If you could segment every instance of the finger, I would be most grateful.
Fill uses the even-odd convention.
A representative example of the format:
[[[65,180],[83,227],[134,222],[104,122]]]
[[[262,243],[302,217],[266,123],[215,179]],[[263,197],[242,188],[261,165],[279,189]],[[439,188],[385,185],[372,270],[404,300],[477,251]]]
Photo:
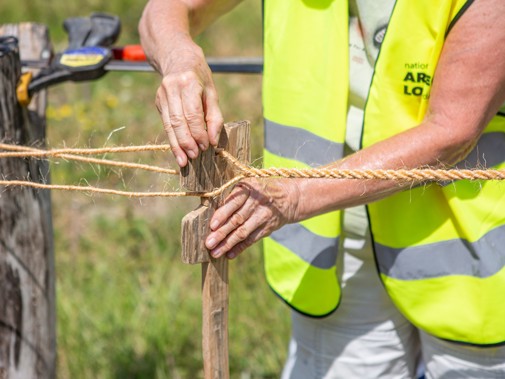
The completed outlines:
[[[255,201],[249,197],[238,210],[230,215],[222,225],[218,229],[213,232],[207,237],[206,244],[207,248],[212,249],[214,248],[229,235],[235,230],[245,223],[251,216],[255,209]]]
[[[249,247],[260,240],[268,235],[263,225],[259,227],[252,233],[243,241],[238,243],[226,254],[227,258],[232,259],[236,257]]]
[[[203,91],[200,84],[192,85],[193,88],[183,88],[182,93],[182,103],[185,119],[191,134],[201,150],[204,151],[209,147],[209,139],[206,127],[204,115],[204,108],[202,102],[203,101],[202,96]]]
[[[188,157],[193,159],[198,156],[198,148],[196,142],[191,134],[186,121],[182,104],[181,95],[176,85],[174,85],[167,89],[167,99],[170,125],[173,130],[179,145],[184,151]]]
[[[223,117],[219,105],[218,96],[216,91],[213,86],[209,86],[205,88],[203,97],[205,118],[210,143],[214,146],[217,146],[219,141],[219,136],[224,123]]]
[[[238,183],[235,187],[231,193],[225,200],[223,205],[217,209],[212,217],[210,225],[211,230],[215,231],[217,229],[229,218],[239,209],[240,209],[249,197],[250,195],[250,189],[243,183]]]
[[[261,233],[264,228],[265,222],[262,217],[254,214],[245,221],[242,225],[235,229],[229,234],[226,237],[217,247],[211,250],[211,255],[216,258],[223,256],[224,254],[231,253],[234,247],[241,243],[246,244],[251,244],[256,241],[254,238]]]
[[[171,150],[177,162],[180,167],[184,167],[187,163],[187,156],[185,152],[181,149],[178,143],[177,139],[171,126],[168,108],[168,105],[166,99],[165,91],[160,87],[157,92],[155,104],[161,116],[164,128],[167,134],[171,148]]]

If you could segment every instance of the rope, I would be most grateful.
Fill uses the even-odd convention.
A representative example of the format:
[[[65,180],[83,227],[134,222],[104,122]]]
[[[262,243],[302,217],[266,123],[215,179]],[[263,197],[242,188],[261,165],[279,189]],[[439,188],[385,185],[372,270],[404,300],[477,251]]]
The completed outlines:
[[[131,198],[171,197],[194,197],[213,198],[218,196],[224,192],[224,191],[246,177],[243,176],[237,176],[215,190],[210,192],[135,192],[107,189],[91,186],[67,185],[63,185],[47,184],[28,181],[14,180],[0,180],[0,186],[11,187],[28,187],[49,190],[75,191],[79,192],[96,193],[121,196]]]
[[[43,184],[29,181],[15,180],[0,180],[0,185],[5,187],[20,186],[50,190],[75,191],[123,196],[131,198],[164,197],[198,197],[211,198],[221,195],[224,191],[245,178],[268,178],[272,177],[291,178],[297,178],[366,179],[409,181],[436,181],[467,180],[505,180],[505,170],[485,169],[454,169],[450,170],[438,169],[409,169],[388,170],[340,169],[314,168],[309,169],[283,168],[277,168],[259,169],[243,164],[230,154],[222,149],[217,149],[217,153],[236,169],[237,175],[219,188],[208,192],[135,192],[107,189],[91,186]],[[45,158],[52,157],[125,168],[141,169],[171,175],[180,174],[177,170],[168,169],[149,165],[84,157],[82,155],[93,155],[115,153],[155,151],[170,151],[170,145],[151,145],[89,149],[77,149],[71,148],[47,150],[42,150],[34,148],[0,143],[0,148],[8,152],[0,152],[0,158],[23,158],[34,157]]]
[[[100,155],[110,153],[142,152],[151,151],[159,151],[166,152],[171,150],[171,146],[167,144],[161,144],[159,145],[149,145],[131,146],[119,147],[97,148],[80,149],[74,148],[70,148],[47,150],[39,150],[41,156],[47,156],[63,154],[90,155]],[[0,149],[12,151],[20,151],[23,149],[32,149],[32,148],[9,144],[0,143]],[[23,153],[14,153],[11,155],[7,155],[4,157],[24,157]]]
[[[0,149],[12,151],[8,153],[4,152],[0,152],[0,158],[21,157],[25,158],[32,157],[55,157],[87,163],[131,169],[140,169],[148,171],[172,175],[176,175],[180,174],[177,170],[161,168],[156,166],[103,159],[99,159],[79,156],[82,155],[93,155],[104,154],[113,152],[152,151],[169,151],[169,145],[162,145],[152,146],[150,145],[137,147],[122,147],[95,149],[70,149],[48,150],[44,150],[22,146],[5,144],[0,143]],[[74,154],[69,154],[64,152],[71,152]]]
[[[392,180],[408,180],[424,181],[428,180],[435,181],[460,180],[464,179],[469,180],[505,180],[505,170],[488,169],[484,170],[478,169],[454,169],[450,170],[438,169],[385,169],[387,170],[379,169],[372,170],[362,169],[328,169],[322,168],[300,169],[292,168],[288,169],[284,168],[275,168],[259,169],[247,166],[243,164],[226,151],[221,150],[217,153],[223,157],[231,164],[235,166],[241,174],[245,177],[266,178],[271,177],[294,178],[323,178],[346,179],[369,179]]]

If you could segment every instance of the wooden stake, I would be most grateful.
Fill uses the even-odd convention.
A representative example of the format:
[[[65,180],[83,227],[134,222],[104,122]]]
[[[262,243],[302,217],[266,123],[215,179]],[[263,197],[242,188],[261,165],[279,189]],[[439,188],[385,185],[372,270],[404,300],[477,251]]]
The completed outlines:
[[[47,379],[56,377],[55,279],[50,191],[27,188],[0,188],[0,379],[35,378]],[[9,143],[42,147],[45,142],[45,125],[46,92],[42,91],[35,95],[28,108],[20,107],[16,97],[16,86],[21,74],[20,58],[16,47],[9,49],[4,44],[0,58],[0,140]],[[0,36],[14,36],[18,38],[21,58],[27,60],[39,60],[51,56],[51,50],[47,26],[23,22],[22,24],[0,26]],[[49,164],[43,160],[13,158],[0,160],[0,174],[6,178],[47,182],[49,177]]]
[[[203,243],[210,232],[210,220],[216,208],[221,205],[226,195],[226,193],[214,199],[202,199],[200,207],[186,215],[182,221],[182,261],[189,264],[202,263],[202,342],[205,379],[229,379],[228,348],[228,258],[213,259]],[[210,148],[181,170],[181,185],[192,191],[210,191],[222,185],[234,177],[233,168],[228,165],[225,160],[218,156],[214,148]],[[250,159],[249,142],[249,122],[245,121],[226,124],[221,134],[220,141],[217,147],[224,149],[244,163],[248,163]]]

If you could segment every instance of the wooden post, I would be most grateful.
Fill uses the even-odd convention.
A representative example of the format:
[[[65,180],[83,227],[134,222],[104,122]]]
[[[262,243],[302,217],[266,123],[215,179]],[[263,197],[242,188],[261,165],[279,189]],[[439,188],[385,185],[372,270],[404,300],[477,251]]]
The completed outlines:
[[[228,262],[226,257],[215,259],[211,257],[204,244],[205,239],[210,231],[209,221],[214,211],[224,201],[224,194],[214,199],[201,199],[202,203],[199,208],[185,216],[182,221],[182,261],[191,264],[202,263],[202,342],[205,379],[229,379],[228,348]],[[192,161],[181,171],[181,185],[192,191],[211,191],[219,187],[234,177],[233,168],[228,165],[224,159],[216,155],[215,148],[211,148]],[[249,140],[249,123],[245,121],[226,124],[221,134],[218,148],[223,148],[242,162],[246,163],[250,161]]]
[[[56,362],[55,315],[55,283],[50,194],[46,191],[16,187],[0,188],[0,379],[54,378]],[[1,142],[33,146],[43,146],[45,137],[45,111],[46,97],[44,91],[35,96],[28,108],[23,108],[17,103],[16,86],[21,75],[20,52],[22,59],[35,60],[47,58],[51,51],[46,27],[39,24],[0,25],[0,36],[10,35],[19,38],[19,45],[13,40],[0,46],[0,138]],[[49,173],[48,164],[44,161],[17,159],[1,159],[0,164],[0,174],[2,178],[47,182]]]

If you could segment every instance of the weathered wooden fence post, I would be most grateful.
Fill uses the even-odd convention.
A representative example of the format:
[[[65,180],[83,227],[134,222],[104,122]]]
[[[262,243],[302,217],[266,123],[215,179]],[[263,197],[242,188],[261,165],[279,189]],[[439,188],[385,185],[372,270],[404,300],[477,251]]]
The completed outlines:
[[[26,188],[0,188],[0,379],[54,378],[56,359],[55,314],[55,282],[50,192]],[[46,27],[38,24],[24,23],[25,24],[0,26],[0,36],[16,36],[20,44],[13,38],[3,38],[0,44],[0,140],[8,143],[40,146],[44,144],[45,134],[45,111],[46,97],[44,91],[35,96],[28,108],[23,108],[17,103],[16,86],[21,74],[20,52],[22,58],[28,60],[39,60],[47,57],[51,50]],[[0,175],[6,179],[17,179],[47,182],[49,173],[48,162],[13,158],[0,160]]]
[[[229,379],[228,348],[228,263],[227,258],[213,259],[203,243],[210,230],[209,221],[216,208],[221,205],[225,195],[224,194],[214,199],[208,199],[202,198],[201,206],[184,217],[182,223],[182,258],[185,263],[193,264],[202,263],[202,340],[204,371],[204,379]],[[192,161],[181,171],[181,185],[192,191],[211,191],[219,187],[234,177],[233,169],[228,165],[224,159],[215,154],[215,148],[211,148]],[[243,121],[226,124],[222,132],[218,148],[223,148],[242,162],[246,163],[250,161],[249,126],[248,121]]]

